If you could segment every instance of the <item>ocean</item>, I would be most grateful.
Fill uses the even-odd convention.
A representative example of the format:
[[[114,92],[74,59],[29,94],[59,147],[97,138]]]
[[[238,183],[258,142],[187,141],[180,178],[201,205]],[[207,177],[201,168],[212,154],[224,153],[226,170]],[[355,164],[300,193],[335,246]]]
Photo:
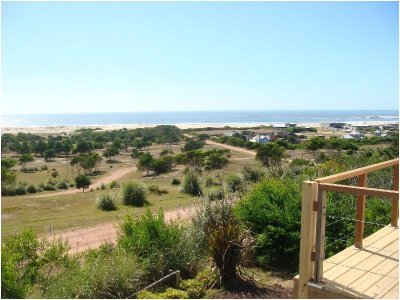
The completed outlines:
[[[289,122],[306,123],[339,122],[356,123],[371,122],[394,123],[399,121],[399,110],[314,110],[310,111],[292,110],[272,110],[270,111],[206,111],[152,112],[125,112],[103,113],[84,113],[50,114],[1,115],[1,124],[2,128],[8,127],[53,126],[74,126],[136,124],[144,125],[161,124],[254,124],[272,124]]]

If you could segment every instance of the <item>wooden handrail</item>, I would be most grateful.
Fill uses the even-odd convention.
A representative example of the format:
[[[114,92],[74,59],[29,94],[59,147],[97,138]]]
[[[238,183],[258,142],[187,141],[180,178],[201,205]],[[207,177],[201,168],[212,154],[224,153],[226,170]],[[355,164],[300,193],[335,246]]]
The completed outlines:
[[[398,198],[399,194],[399,191],[387,190],[372,188],[354,186],[350,186],[338,184],[322,183],[321,183],[317,186],[323,190],[341,192],[347,193],[354,194],[369,196],[374,196],[388,198],[392,199],[393,198],[397,196]]]
[[[316,179],[314,180],[320,183],[333,183],[346,179],[355,177],[364,174],[366,174],[382,169],[397,165],[399,165],[399,158],[387,161],[364,167],[352,170],[329,176]]]

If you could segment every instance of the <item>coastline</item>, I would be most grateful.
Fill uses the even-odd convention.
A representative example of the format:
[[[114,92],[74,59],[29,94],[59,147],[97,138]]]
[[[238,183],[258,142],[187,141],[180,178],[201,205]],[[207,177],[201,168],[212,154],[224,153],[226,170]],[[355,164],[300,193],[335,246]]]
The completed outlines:
[[[21,132],[23,133],[42,134],[46,135],[51,134],[63,134],[61,133],[69,134],[79,129],[85,128],[96,129],[100,129],[106,131],[124,129],[122,128],[131,129],[158,126],[162,124],[111,124],[107,125],[77,125],[55,126],[33,126],[11,127],[1,127],[1,134],[9,133],[14,134]],[[165,124],[168,125],[174,125],[181,129],[192,129],[208,127],[219,128],[223,128],[227,126],[237,128],[250,128],[263,126],[270,127],[276,124],[282,124],[282,122],[268,123],[259,123],[195,123],[173,124]],[[379,121],[348,121],[347,124],[356,125],[377,126],[391,124],[399,124],[399,121],[387,121],[381,120]],[[299,122],[296,126],[307,127],[311,127],[320,128],[322,123],[312,122]]]

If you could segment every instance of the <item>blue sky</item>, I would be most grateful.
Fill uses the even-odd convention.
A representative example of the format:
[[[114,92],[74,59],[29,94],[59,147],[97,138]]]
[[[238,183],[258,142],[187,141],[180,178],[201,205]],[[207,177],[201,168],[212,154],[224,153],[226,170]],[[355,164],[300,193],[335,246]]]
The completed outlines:
[[[63,2],[2,2],[2,69],[2,113],[42,113],[138,111],[292,109],[398,109],[399,79],[398,2],[324,2],[293,3],[288,2],[218,3],[151,3],[129,2],[110,3],[98,2]]]

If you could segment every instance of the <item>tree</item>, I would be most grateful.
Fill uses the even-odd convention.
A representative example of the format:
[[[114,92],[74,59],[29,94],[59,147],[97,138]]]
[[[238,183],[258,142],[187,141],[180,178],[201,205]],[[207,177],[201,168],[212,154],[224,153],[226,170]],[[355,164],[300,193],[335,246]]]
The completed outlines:
[[[283,171],[281,166],[281,162],[284,157],[284,149],[276,144],[277,143],[269,142],[271,143],[264,144],[259,147],[257,151],[256,158],[257,160],[261,161],[264,166],[266,166],[273,176],[278,176],[282,175]]]
[[[117,147],[113,144],[113,145],[107,147],[103,152],[103,156],[107,158],[109,158],[108,162],[111,162],[111,158],[114,157],[114,162],[115,160],[115,156],[119,154],[119,151]]]
[[[326,143],[325,139],[321,137],[312,137],[306,144],[306,149],[309,150],[313,151],[314,159],[318,156],[317,155],[319,149],[323,149]]]
[[[151,170],[158,174],[166,173],[171,171],[173,163],[174,160],[172,156],[164,156],[162,157],[157,159],[153,159],[151,163]]]
[[[205,170],[211,171],[224,168],[229,162],[229,161],[223,154],[219,152],[214,152],[216,153],[213,153],[208,156],[207,157],[205,161]]]
[[[91,151],[92,149],[91,143],[84,140],[79,140],[81,141],[78,141],[74,150],[75,152],[80,153],[86,153]]]
[[[33,150],[36,157],[37,154],[41,154],[39,155],[44,156],[44,153],[47,148],[47,144],[43,141],[40,141],[38,142],[34,145]]]
[[[19,161],[22,165],[24,167],[27,162],[30,162],[34,160],[33,156],[31,155],[33,154],[23,154],[19,157]]]
[[[137,166],[139,170],[145,170],[147,174],[147,176],[149,176],[149,172],[151,169],[152,164],[153,160],[153,156],[148,152],[144,153],[139,157],[139,160]]]
[[[198,149],[203,148],[205,144],[203,141],[197,140],[188,140],[185,144],[181,151],[185,152],[190,151]]]
[[[59,175],[59,173],[57,171],[53,171],[51,174],[51,175],[55,180]]]
[[[51,148],[52,149],[49,149],[45,150],[44,155],[45,162],[46,161],[51,161],[54,157],[55,159],[55,150]]]
[[[83,193],[85,189],[89,188],[91,182],[90,178],[85,175],[78,175],[75,179],[75,185],[77,189],[83,188]]]

